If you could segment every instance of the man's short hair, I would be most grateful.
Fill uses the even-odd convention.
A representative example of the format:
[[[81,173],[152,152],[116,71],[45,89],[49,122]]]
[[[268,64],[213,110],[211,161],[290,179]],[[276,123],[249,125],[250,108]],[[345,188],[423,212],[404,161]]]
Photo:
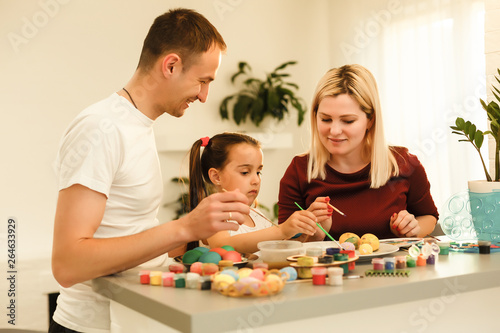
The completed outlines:
[[[182,60],[185,69],[189,67],[198,56],[215,46],[222,51],[226,51],[226,45],[222,37],[215,27],[202,15],[193,10],[180,8],[178,9],[173,9],[156,18],[149,31],[144,41],[143,48],[140,57],[138,67],[146,71],[150,70],[158,58],[169,53],[175,53],[179,55]]]

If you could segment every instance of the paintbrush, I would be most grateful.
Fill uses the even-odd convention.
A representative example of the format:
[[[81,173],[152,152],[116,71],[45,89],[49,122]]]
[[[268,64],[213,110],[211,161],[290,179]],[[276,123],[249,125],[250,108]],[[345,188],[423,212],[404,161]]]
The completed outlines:
[[[326,204],[328,205],[340,214],[344,216],[346,216],[346,214],[345,214],[338,209],[334,206],[329,203]]]
[[[338,245],[340,249],[344,250],[344,248],[328,233],[317,221],[316,224],[328,237]],[[305,210],[296,202],[294,202],[297,207],[301,210]]]
[[[442,241],[440,239],[436,237],[429,234],[430,235],[425,236],[424,238],[425,238],[429,237],[434,239],[438,241]]]
[[[251,207],[249,207],[251,210],[269,222],[274,225],[277,226],[277,224],[268,218],[262,213],[256,209]],[[224,192],[229,192],[226,189],[222,188],[223,193]]]

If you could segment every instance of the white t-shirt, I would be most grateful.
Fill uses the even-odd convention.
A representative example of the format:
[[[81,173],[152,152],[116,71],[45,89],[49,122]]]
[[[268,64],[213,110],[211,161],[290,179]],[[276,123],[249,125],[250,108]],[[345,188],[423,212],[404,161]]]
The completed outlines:
[[[105,211],[101,224],[93,236],[97,238],[119,237],[138,233],[158,225],[157,214],[162,196],[163,186],[153,129],[153,121],[131,105],[126,99],[115,93],[109,97],[83,110],[70,125],[63,137],[56,162],[59,180],[59,190],[67,188],[75,184],[80,184],[107,196]],[[92,291],[90,280],[67,288],[61,287],[53,320],[66,327],[77,331],[101,333],[109,331],[110,324],[108,299]],[[166,259],[166,254],[150,261],[145,266],[161,266]]]
[[[254,227],[249,226],[245,225],[240,225],[238,229],[239,230],[234,231],[232,230],[228,230],[230,236],[234,236],[237,235],[256,231],[264,229],[272,226],[272,223],[267,220],[252,210],[250,210],[250,214],[249,215],[250,217],[253,221],[255,225]],[[232,221],[227,221],[230,222],[236,223],[238,222]]]

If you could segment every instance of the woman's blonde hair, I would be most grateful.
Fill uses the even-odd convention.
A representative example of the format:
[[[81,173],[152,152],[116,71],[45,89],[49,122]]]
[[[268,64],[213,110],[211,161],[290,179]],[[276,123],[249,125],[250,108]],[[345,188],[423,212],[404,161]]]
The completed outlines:
[[[386,142],[383,127],[380,103],[376,81],[372,74],[363,66],[355,64],[331,69],[319,80],[314,96],[311,109],[311,130],[312,138],[309,152],[308,171],[308,181],[317,178],[325,179],[326,175],[325,167],[331,155],[320,141],[317,125],[317,115],[319,104],[324,98],[329,96],[333,97],[343,94],[349,95],[359,104],[361,109],[373,123],[367,131],[364,141],[363,157],[369,158],[371,162],[370,174],[371,182],[370,188],[378,188],[386,184],[391,177],[399,174],[399,169],[395,158]]]

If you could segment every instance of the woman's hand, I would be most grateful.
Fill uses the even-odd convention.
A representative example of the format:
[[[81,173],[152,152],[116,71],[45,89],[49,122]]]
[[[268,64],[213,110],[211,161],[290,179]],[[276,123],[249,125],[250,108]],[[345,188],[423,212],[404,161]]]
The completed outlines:
[[[407,210],[403,210],[398,213],[394,213],[390,220],[390,226],[392,233],[398,237],[416,237],[420,234],[421,228],[419,223],[413,214],[410,214]]]
[[[330,230],[332,223],[332,215],[333,209],[328,204],[331,198],[327,197],[317,197],[313,203],[309,206],[307,210],[311,212],[316,216],[317,220],[325,230],[328,231]],[[308,241],[322,241],[326,236],[324,232],[317,226],[315,226],[315,234],[309,237]]]

